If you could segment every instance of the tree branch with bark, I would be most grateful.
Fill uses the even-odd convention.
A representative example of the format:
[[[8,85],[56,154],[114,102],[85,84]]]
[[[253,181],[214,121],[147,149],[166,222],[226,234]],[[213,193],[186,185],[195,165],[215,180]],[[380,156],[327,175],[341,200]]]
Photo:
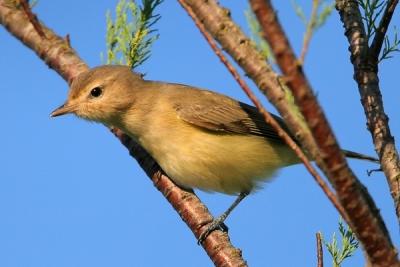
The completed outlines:
[[[399,154],[396,148],[394,138],[391,133],[389,125],[389,118],[385,112],[379,83],[378,72],[378,59],[386,31],[395,8],[398,1],[388,1],[385,11],[373,41],[371,47],[368,46],[368,41],[359,7],[357,1],[336,1],[336,7],[339,13],[349,43],[350,59],[354,68],[354,78],[357,83],[367,122],[367,126],[371,134],[372,139],[375,146],[375,150],[380,160],[382,169],[386,177],[394,203],[395,211],[400,222],[400,163]]]
[[[0,0],[0,22],[7,30],[24,44],[35,52],[46,64],[64,78],[70,84],[74,78],[89,68],[79,57],[76,51],[71,48],[66,40],[58,36],[43,24],[39,23],[35,27],[31,22],[26,14],[19,1]],[[118,129],[112,129],[114,134],[129,151],[130,155],[135,158],[154,184],[154,185],[165,197],[192,231],[197,239],[205,229],[205,225],[212,220],[212,216],[206,207],[193,192],[183,190],[174,184],[162,171],[156,162],[152,159],[148,153],[130,138]],[[220,231],[214,231],[209,236],[202,244],[203,247],[216,266],[246,266],[246,262],[243,259],[240,250],[232,246],[230,242],[227,234]],[[38,33],[37,26],[45,33],[46,39]]]

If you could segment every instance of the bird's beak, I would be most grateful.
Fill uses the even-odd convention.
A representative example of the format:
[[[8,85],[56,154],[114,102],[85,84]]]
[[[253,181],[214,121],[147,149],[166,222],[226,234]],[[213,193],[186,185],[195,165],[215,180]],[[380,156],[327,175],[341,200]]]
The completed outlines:
[[[51,117],[55,117],[67,114],[72,113],[76,111],[76,105],[71,105],[67,103],[65,103],[53,111],[50,115]]]

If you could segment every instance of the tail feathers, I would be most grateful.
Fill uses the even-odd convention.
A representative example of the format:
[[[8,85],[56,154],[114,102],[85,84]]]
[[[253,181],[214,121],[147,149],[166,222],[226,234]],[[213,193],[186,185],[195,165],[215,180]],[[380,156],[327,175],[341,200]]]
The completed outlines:
[[[365,155],[355,152],[347,150],[342,150],[342,151],[346,157],[356,159],[362,160],[366,160],[377,163],[380,163],[379,159],[369,156]]]

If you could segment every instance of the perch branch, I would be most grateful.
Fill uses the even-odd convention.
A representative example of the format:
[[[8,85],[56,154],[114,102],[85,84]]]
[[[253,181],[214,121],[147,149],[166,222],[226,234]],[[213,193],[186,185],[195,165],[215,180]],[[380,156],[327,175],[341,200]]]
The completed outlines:
[[[79,58],[77,54],[69,45],[67,41],[57,35],[51,30],[42,24],[40,26],[47,38],[42,38],[35,29],[23,10],[14,1],[0,0],[0,23],[12,34],[23,43],[30,48],[50,67],[65,79],[69,83],[78,75],[88,69],[88,66]],[[154,160],[147,154],[145,150],[118,129],[112,129],[115,136],[126,146],[130,153],[137,161],[153,182],[156,188],[162,193],[198,239],[208,221],[213,220],[211,215],[195,194],[181,189],[172,182],[162,171]],[[245,262],[242,258],[240,250],[233,247],[229,240],[228,235],[219,231],[214,231],[209,236],[202,244],[203,247],[216,266],[246,266]]]

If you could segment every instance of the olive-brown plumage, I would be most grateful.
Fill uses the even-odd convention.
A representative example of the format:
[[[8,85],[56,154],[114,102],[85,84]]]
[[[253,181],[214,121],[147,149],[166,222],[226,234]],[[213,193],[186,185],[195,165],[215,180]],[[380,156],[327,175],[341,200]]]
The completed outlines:
[[[71,113],[88,120],[100,122],[106,125],[120,128],[142,145],[176,183],[184,187],[233,194],[252,191],[261,181],[270,178],[277,169],[298,162],[297,157],[282,141],[270,125],[266,124],[262,117],[255,108],[218,93],[178,84],[147,81],[124,66],[101,66],[82,74],[72,82],[67,102],[52,114],[54,116]]]
[[[54,111],[51,116],[56,116],[71,113],[85,119],[120,128],[144,147],[175,182],[184,187],[233,194],[252,191],[258,186],[260,181],[270,178],[277,169],[300,162],[292,150],[284,143],[271,126],[267,124],[256,108],[221,94],[180,84],[157,82],[144,80],[141,75],[133,73],[128,67],[107,65],[94,68],[78,76],[72,83],[68,97],[64,105]],[[347,156],[375,161],[373,158],[349,151],[344,151]],[[286,128],[282,120],[275,116],[279,123]]]

